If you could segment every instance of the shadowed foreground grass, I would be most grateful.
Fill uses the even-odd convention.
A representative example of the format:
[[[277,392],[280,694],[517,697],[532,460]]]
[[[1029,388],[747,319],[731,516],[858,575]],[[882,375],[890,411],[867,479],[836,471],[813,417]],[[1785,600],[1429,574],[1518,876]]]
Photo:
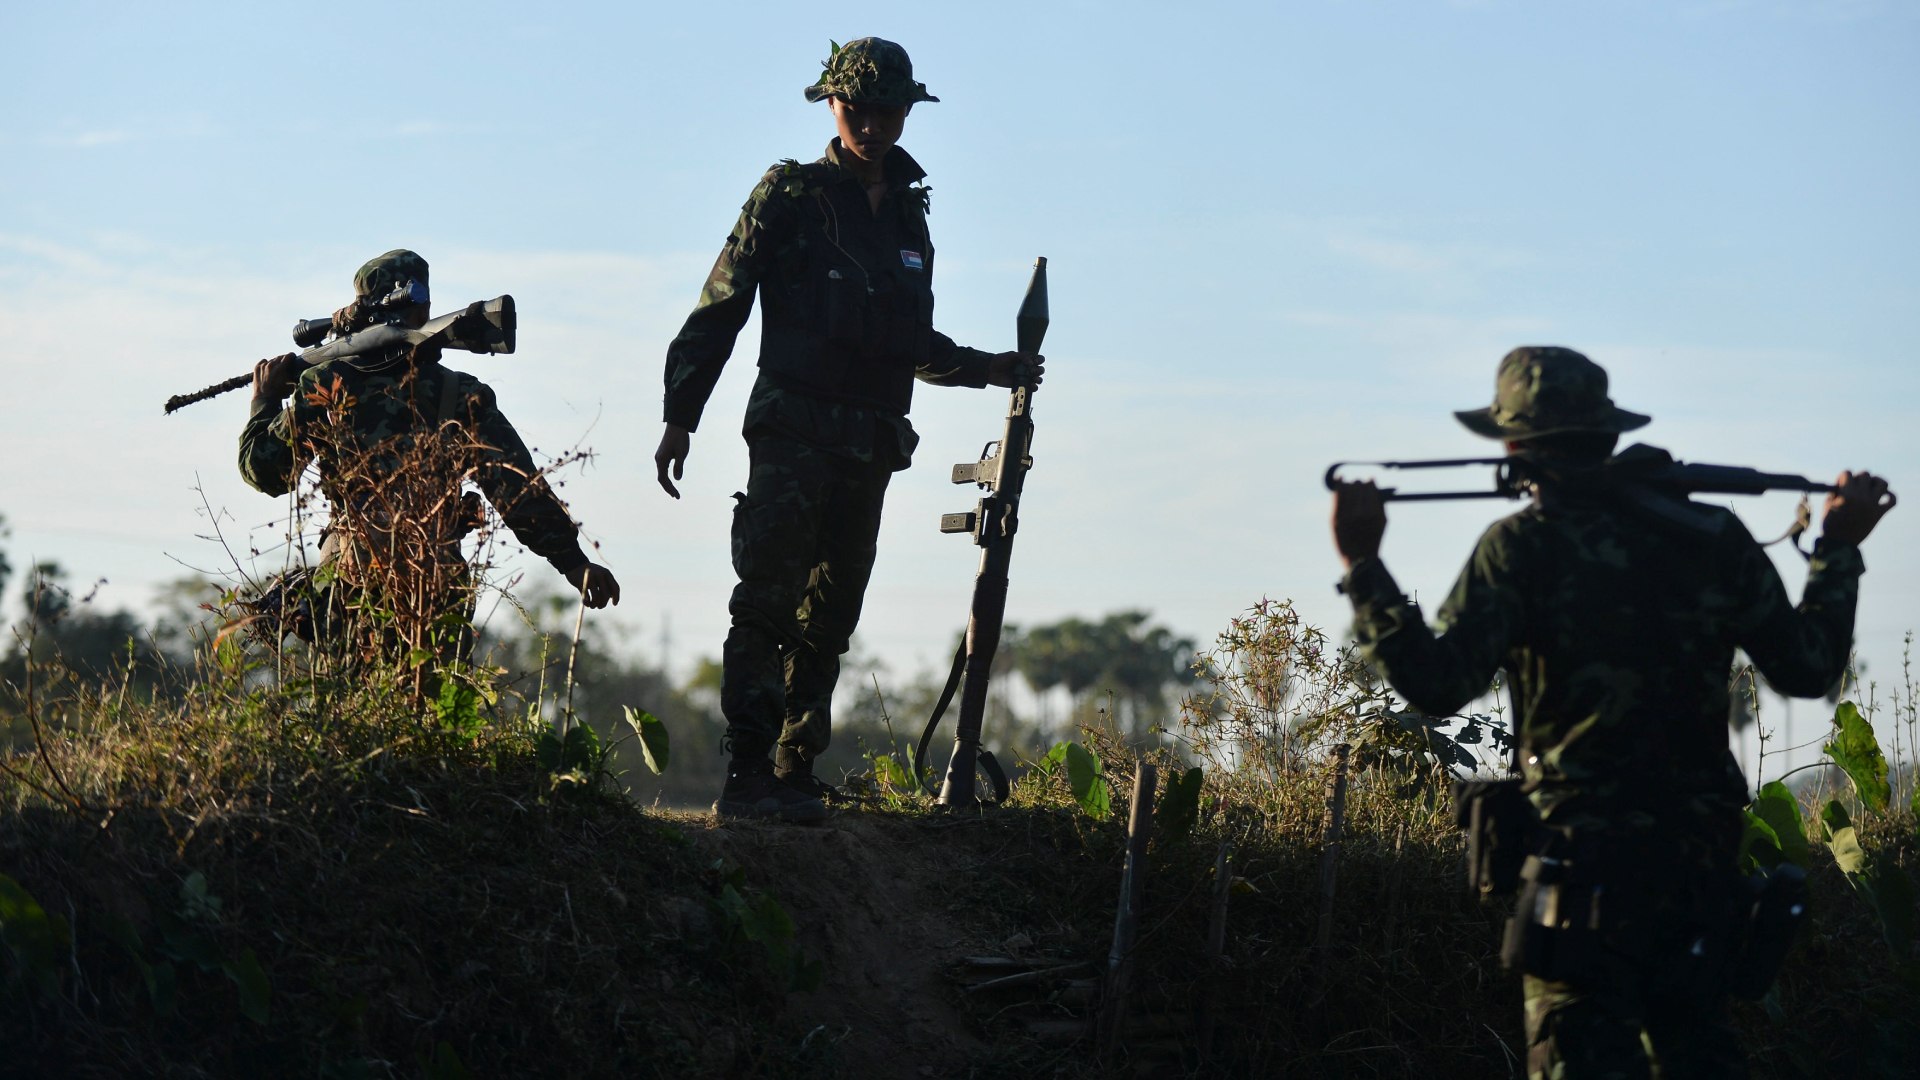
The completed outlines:
[[[1141,1055],[1098,1061],[1087,1043],[1036,1038],[1025,1019],[1075,1013],[1060,995],[969,996],[941,978],[896,992],[933,998],[966,1030],[933,1034],[967,1051],[876,1062],[857,1045],[858,1016],[835,1039],[834,1002],[798,988],[780,928],[753,914],[766,888],[786,899],[814,888],[791,944],[818,957],[825,939],[868,932],[850,918],[871,881],[769,879],[771,863],[715,867],[708,821],[637,809],[604,773],[558,781],[538,762],[535,732],[509,722],[459,738],[378,678],[264,689],[206,686],[184,703],[149,705],[83,691],[35,707],[43,738],[8,756],[0,780],[0,867],[44,909],[53,948],[21,951],[19,908],[10,908],[0,1075],[26,1077],[576,1077],[1097,1076],[1136,1072]],[[1136,1014],[1190,1020],[1205,999],[1219,1021],[1215,1056],[1203,1065],[1190,1037],[1161,1059],[1157,1075],[1495,1077],[1524,1072],[1517,981],[1497,969],[1502,910],[1473,903],[1459,886],[1460,841],[1433,800],[1365,769],[1353,776],[1330,946],[1315,950],[1325,773],[1305,765],[1276,777],[1210,777],[1203,804],[1212,809],[1187,837],[1156,840],[1142,921]],[[1076,806],[1065,776],[1036,771],[1009,805],[970,818],[940,817],[917,805],[842,812],[827,824],[850,842],[916,852],[916,861],[873,860],[906,881],[907,914],[946,933],[923,959],[944,971],[982,952],[1101,967],[1110,939],[1124,832],[1121,812],[1097,821]],[[1878,923],[1820,849],[1813,875],[1818,922],[1770,1004],[1738,1009],[1759,1076],[1885,1075],[1912,1050],[1915,990],[1899,981]],[[1232,896],[1225,969],[1208,966],[1204,947],[1212,866],[1220,843],[1235,845],[1235,871],[1253,887]],[[1916,868],[1911,815],[1869,820],[1862,841]],[[1126,756],[1101,746],[1118,809],[1131,782]],[[789,833],[762,828],[758,843],[777,848]]]

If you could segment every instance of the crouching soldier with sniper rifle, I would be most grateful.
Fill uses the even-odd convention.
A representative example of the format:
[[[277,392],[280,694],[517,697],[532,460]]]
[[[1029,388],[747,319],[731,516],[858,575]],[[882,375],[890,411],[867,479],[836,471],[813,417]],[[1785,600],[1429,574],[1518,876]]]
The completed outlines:
[[[477,378],[442,366],[438,340],[412,345],[402,342],[310,364],[296,353],[261,361],[254,368],[252,408],[240,439],[239,468],[247,483],[270,496],[290,493],[308,462],[317,458],[334,519],[320,551],[323,574],[363,587],[369,570],[420,560],[438,570],[454,567],[442,585],[465,578],[460,539],[480,521],[477,496],[459,494],[462,481],[473,480],[522,544],[547,560],[581,593],[586,606],[598,608],[619,600],[619,585],[609,570],[590,561],[578,544],[577,527],[537,469],[518,433],[498,409],[493,390]],[[364,264],[353,278],[357,300],[333,315],[332,330],[341,340],[383,322],[417,330],[428,322],[428,264],[413,251],[394,250]],[[310,640],[327,637],[327,622],[342,616],[338,590],[325,588],[326,598],[301,612],[284,592],[266,620]],[[396,517],[425,522],[429,536],[396,537]],[[470,597],[426,597],[469,615]],[[392,506],[392,492],[421,505]],[[432,477],[397,475],[407,469],[433,471]],[[430,551],[401,551],[422,541]],[[316,329],[303,322],[297,334]]]
[[[655,457],[660,485],[674,498],[700,415],[759,292],[763,314],[758,376],[743,424],[751,462],[746,492],[735,494],[731,555],[740,581],[730,598],[731,627],[723,649],[722,704],[731,759],[716,814],[811,822],[823,818],[829,786],[813,776],[813,761],[829,746],[831,698],[872,570],[884,496],[892,472],[908,468],[918,437],[907,419],[915,378],[940,386],[1038,385],[1041,358],[963,348],[932,328],[934,252],[928,234],[926,173],[897,143],[913,104],[939,100],[913,79],[910,60],[899,44],[865,37],[835,49],[820,80],[804,90],[808,102],[828,102],[839,131],[819,161],[776,164],[753,190],[666,362],[665,433]]]
[[[1728,746],[1729,673],[1735,648],[1744,649],[1775,689],[1800,697],[1822,696],[1841,677],[1849,656],[1863,541],[1895,500],[1882,479],[1843,472],[1830,494],[1800,606],[1793,606],[1772,563],[1731,510],[1690,501],[1667,454],[1640,445],[1612,458],[1618,435],[1650,420],[1612,405],[1605,371],[1572,349],[1526,346],[1501,361],[1493,407],[1455,414],[1472,432],[1502,441],[1532,486],[1533,504],[1488,529],[1430,629],[1378,558],[1388,493],[1369,483],[1334,483],[1333,531],[1362,649],[1396,691],[1428,715],[1450,716],[1486,690],[1499,667],[1514,695],[1521,783],[1509,798],[1527,858],[1506,881],[1482,884],[1490,892],[1520,891],[1502,959],[1523,967],[1529,1076],[1573,1080],[1602,1077],[1731,1078],[1748,1076],[1744,1056],[1725,1015],[1729,993],[1764,994],[1804,901],[1768,908],[1773,882],[1759,895],[1735,868],[1749,786]],[[1781,922],[1770,936],[1754,932],[1764,917]]]

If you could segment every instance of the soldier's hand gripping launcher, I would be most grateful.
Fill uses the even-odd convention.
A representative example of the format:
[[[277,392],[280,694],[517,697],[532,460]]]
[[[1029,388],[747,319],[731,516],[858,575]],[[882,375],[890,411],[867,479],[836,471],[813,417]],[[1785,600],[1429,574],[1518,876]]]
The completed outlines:
[[[925,761],[929,743],[958,686],[960,702],[954,749],[936,801],[951,808],[976,805],[976,770],[985,770],[992,785],[992,801],[1003,801],[1009,792],[1006,776],[992,754],[979,749],[992,661],[1001,635],[1008,584],[1008,573],[1024,480],[1032,464],[1030,453],[1033,430],[1031,407],[1035,389],[1023,364],[1016,375],[1002,439],[988,444],[979,461],[954,465],[951,478],[954,484],[974,483],[988,491],[971,512],[943,515],[939,526],[943,533],[968,533],[983,550],[975,583],[966,635],[941,695],[917,745],[913,765],[915,778],[925,787]],[[1016,317],[1018,353],[1037,357],[1049,323],[1045,257],[1037,259],[1026,295]]]
[[[482,353],[513,353],[516,344],[517,320],[513,297],[504,294],[492,300],[470,304],[465,309],[440,316],[415,329],[396,321],[382,322],[350,334],[336,335],[330,318],[299,320],[293,330],[294,343],[302,348],[299,359],[309,367],[328,360],[379,352],[401,345],[417,348],[424,345]],[[253,377],[251,371],[190,394],[172,396],[165,404],[164,413],[250,385]]]

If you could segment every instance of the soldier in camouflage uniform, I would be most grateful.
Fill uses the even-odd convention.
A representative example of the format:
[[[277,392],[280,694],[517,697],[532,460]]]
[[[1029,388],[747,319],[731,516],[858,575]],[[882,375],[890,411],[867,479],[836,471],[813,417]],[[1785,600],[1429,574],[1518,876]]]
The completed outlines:
[[[839,131],[819,161],[779,163],[754,188],[665,364],[665,434],[655,458],[662,487],[676,499],[692,432],[759,292],[763,316],[758,375],[743,425],[751,462],[746,492],[736,494],[731,549],[740,581],[730,600],[732,625],[724,647],[722,699],[732,757],[717,814],[808,821],[823,818],[828,787],[813,776],[813,760],[829,745],[831,697],[873,566],[884,495],[891,473],[908,467],[918,438],[907,419],[915,380],[957,386],[1013,385],[1019,353],[990,354],[958,345],[932,328],[934,251],[928,235],[925,171],[896,143],[913,103],[938,100],[913,78],[908,54],[893,42],[867,37],[835,49],[820,80],[804,91],[808,102],[828,101]]]
[[[1526,346],[1501,361],[1493,407],[1456,414],[1468,428],[1531,458],[1538,481],[1532,505],[1487,530],[1430,630],[1377,556],[1386,514],[1373,484],[1343,484],[1336,492],[1333,525],[1361,645],[1381,673],[1414,706],[1434,716],[1452,715],[1482,693],[1500,668],[1516,702],[1523,787],[1540,819],[1549,861],[1567,875],[1552,898],[1559,917],[1576,912],[1570,926],[1598,931],[1587,953],[1560,948],[1551,971],[1527,971],[1524,981],[1531,1078],[1719,1078],[1747,1076],[1744,1056],[1725,1018],[1727,992],[1715,962],[1745,886],[1734,870],[1748,785],[1728,747],[1729,673],[1735,648],[1743,648],[1776,689],[1798,696],[1819,697],[1840,678],[1848,659],[1862,557],[1858,546],[1893,502],[1884,480],[1842,472],[1826,513],[1800,606],[1793,606],[1771,562],[1733,512],[1634,481],[1634,473],[1671,462],[1665,452],[1640,445],[1609,458],[1619,434],[1649,421],[1610,402],[1605,372],[1577,351]]]
[[[415,435],[455,424],[478,455],[472,477],[522,545],[548,560],[596,609],[619,601],[619,586],[610,571],[588,560],[577,541],[578,526],[541,476],[518,433],[498,409],[493,390],[475,377],[443,367],[436,348],[399,346],[381,352],[333,359],[308,368],[292,353],[256,364],[251,410],[240,440],[239,467],[248,484],[273,497],[291,492],[308,461],[319,458],[322,486],[332,499],[352,498],[333,482],[342,465],[339,454],[361,458],[369,451],[405,451]],[[343,333],[359,330],[376,320],[393,319],[416,329],[428,320],[426,260],[403,248],[369,261],[355,274],[356,301],[334,314],[335,327]],[[370,304],[410,281],[418,283],[417,301],[399,310],[374,310]],[[322,551],[323,564],[342,556],[338,533],[330,532]],[[460,561],[459,535],[449,535],[446,559]],[[328,408],[344,409],[344,423],[337,427],[326,416]],[[375,469],[395,467],[377,456]],[[292,405],[281,404],[294,391]]]

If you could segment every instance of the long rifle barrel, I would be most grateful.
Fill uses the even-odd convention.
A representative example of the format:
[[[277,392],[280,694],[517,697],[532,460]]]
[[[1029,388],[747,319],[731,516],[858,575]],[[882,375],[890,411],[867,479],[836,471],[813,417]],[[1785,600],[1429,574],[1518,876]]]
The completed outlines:
[[[1623,480],[1665,486],[1686,494],[1732,494],[1757,495],[1770,491],[1831,492],[1837,490],[1833,485],[1811,481],[1801,475],[1768,473],[1745,467],[1672,462],[1652,468],[1636,469],[1619,477]],[[1527,455],[1515,455],[1502,458],[1364,462],[1336,462],[1325,471],[1324,484],[1331,491],[1341,482],[1340,471],[1351,466],[1399,471],[1479,466],[1494,467],[1493,486],[1489,489],[1431,492],[1403,492],[1396,488],[1381,488],[1386,501],[1444,501],[1499,498],[1513,500],[1529,496],[1533,482],[1529,471],[1535,467]]]

